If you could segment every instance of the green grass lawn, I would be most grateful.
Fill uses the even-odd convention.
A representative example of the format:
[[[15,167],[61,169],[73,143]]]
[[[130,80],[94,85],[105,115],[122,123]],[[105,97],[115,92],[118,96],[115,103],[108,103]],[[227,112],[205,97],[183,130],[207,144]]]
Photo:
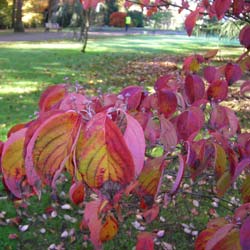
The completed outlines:
[[[138,84],[148,86],[152,86],[157,77],[165,71],[158,67],[151,69],[152,67],[162,63],[164,59],[181,67],[182,58],[187,55],[217,48],[220,49],[218,60],[235,57],[240,54],[241,50],[237,45],[211,38],[190,38],[183,36],[144,36],[107,37],[100,37],[90,40],[85,54],[80,53],[81,44],[69,41],[21,43],[0,43],[0,140],[5,140],[7,132],[11,126],[30,120],[36,110],[40,94],[48,85],[65,82],[78,82],[86,87],[88,93],[96,93],[97,89],[104,91],[117,91],[126,85]],[[79,209],[63,210],[60,206],[69,202],[67,194],[60,192],[60,201],[54,201],[52,205],[56,208],[57,214],[56,218],[44,217],[45,211],[51,204],[47,191],[39,202],[36,197],[30,199],[31,206],[26,209],[15,209],[12,203],[0,199],[0,211],[6,211],[4,218],[0,218],[0,249],[20,249],[25,250],[33,248],[37,250],[47,249],[49,245],[63,243],[66,249],[93,249],[89,244],[85,245],[82,239],[83,235],[79,230],[79,226],[82,216]],[[212,206],[210,201],[202,201],[199,208],[193,206],[193,198],[184,194],[178,198],[179,202],[161,210],[161,216],[166,220],[158,220],[148,227],[149,231],[161,229],[166,231],[165,236],[159,240],[160,244],[167,242],[172,244],[179,250],[193,249],[194,236],[184,233],[181,223],[193,223],[194,230],[201,230],[210,216],[208,209]],[[116,250],[118,245],[121,250],[134,248],[137,231],[131,224],[135,220],[135,216],[129,216],[125,223],[121,223],[118,237],[113,241],[106,244],[105,249],[110,250]],[[29,225],[28,231],[20,232],[14,222],[4,227],[5,219],[22,216],[21,225]],[[69,231],[74,228],[74,233],[72,237],[62,238],[61,235],[65,230]],[[77,219],[75,223],[64,221],[65,213]],[[0,183],[0,197],[5,196],[4,189]],[[225,211],[223,206],[218,208],[217,212],[222,215]],[[8,239],[10,234],[16,234],[18,239]],[[201,216],[194,216],[191,212],[193,208],[193,213],[197,213]],[[124,210],[129,214],[129,206]],[[65,193],[68,189],[69,182],[67,182]],[[155,249],[163,249],[160,245]],[[42,234],[40,229],[46,229]]]

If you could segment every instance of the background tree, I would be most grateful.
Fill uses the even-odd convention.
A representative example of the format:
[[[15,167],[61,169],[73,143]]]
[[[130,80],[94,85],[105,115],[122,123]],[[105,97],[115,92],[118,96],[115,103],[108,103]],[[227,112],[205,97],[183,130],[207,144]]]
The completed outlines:
[[[24,32],[24,26],[22,20],[22,16],[23,0],[14,0],[13,3],[13,22],[14,32]]]

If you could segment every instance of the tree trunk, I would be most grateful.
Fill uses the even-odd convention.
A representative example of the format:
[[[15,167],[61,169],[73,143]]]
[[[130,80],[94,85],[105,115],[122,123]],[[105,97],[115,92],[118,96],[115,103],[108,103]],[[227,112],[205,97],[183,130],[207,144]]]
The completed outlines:
[[[15,17],[14,28],[14,32],[24,32],[24,27],[22,21],[22,14],[23,0],[16,0],[15,3],[16,3],[15,8]]]
[[[15,27],[15,23],[16,9],[16,0],[13,0],[12,5],[13,3],[12,8],[12,22],[11,27],[14,28]]]
[[[48,11],[48,22],[52,22],[53,13],[57,11],[58,5],[58,0],[49,0]]]
[[[83,8],[83,22],[81,27],[81,31],[80,38],[82,40],[83,46],[81,52],[85,52],[88,40],[88,35],[90,24],[90,16],[91,12],[90,8],[89,10],[84,10]]]

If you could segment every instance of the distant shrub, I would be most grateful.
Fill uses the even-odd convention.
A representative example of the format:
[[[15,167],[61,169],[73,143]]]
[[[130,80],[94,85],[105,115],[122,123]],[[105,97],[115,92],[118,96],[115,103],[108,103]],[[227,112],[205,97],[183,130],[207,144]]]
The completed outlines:
[[[110,26],[119,27],[125,27],[125,21],[126,13],[120,12],[113,12],[110,16]]]
[[[129,11],[128,14],[131,17],[132,21],[132,26],[137,27],[144,27],[143,16],[142,12],[138,11]]]

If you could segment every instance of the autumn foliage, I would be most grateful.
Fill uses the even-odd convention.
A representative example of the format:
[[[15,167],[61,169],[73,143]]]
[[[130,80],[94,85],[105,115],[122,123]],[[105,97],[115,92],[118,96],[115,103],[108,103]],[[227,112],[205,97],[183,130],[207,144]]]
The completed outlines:
[[[110,26],[119,27],[125,27],[125,21],[126,13],[120,12],[113,12],[110,16]]]
[[[231,62],[218,66],[211,65],[211,59],[215,57],[218,51],[211,50],[204,54],[191,55],[184,60],[182,70],[161,76],[155,83],[153,91],[147,91],[140,86],[129,86],[116,93],[103,94],[96,96],[89,96],[82,87],[63,84],[51,86],[44,91],[39,102],[39,113],[37,118],[25,124],[18,124],[9,131],[7,142],[0,142],[1,168],[4,184],[17,200],[34,195],[41,196],[43,187],[50,186],[56,190],[58,176],[67,171],[71,177],[72,185],[69,191],[69,197],[74,204],[84,204],[84,213],[81,228],[89,228],[91,240],[96,250],[101,249],[103,244],[115,237],[123,220],[122,211],[126,197],[133,196],[138,200],[137,207],[141,210],[146,223],[151,223],[158,215],[162,205],[167,206],[182,185],[184,173],[189,173],[193,181],[202,177],[214,184],[214,193],[221,198],[240,176],[244,176],[241,189],[242,203],[232,218],[218,218],[209,222],[206,229],[199,234],[195,244],[195,250],[241,249],[246,250],[250,249],[249,233],[250,229],[250,195],[249,191],[250,143],[250,134],[241,132],[240,124],[234,111],[222,104],[228,95],[229,87],[240,79],[245,70],[249,70],[249,25],[246,25],[240,33],[240,41],[247,51],[235,62]],[[216,0],[213,4],[203,1],[201,5],[187,17],[186,24],[187,33],[191,34],[195,21],[201,16],[200,11],[207,10],[209,14],[221,19],[231,5],[231,1]],[[154,233],[144,232],[137,235],[136,249],[154,250]],[[179,166],[175,180],[169,189],[162,189],[163,178],[168,165],[177,162]],[[246,79],[241,88],[241,95],[250,91],[250,83]],[[159,194],[163,199],[161,204],[154,202]],[[90,200],[88,195],[94,192],[97,198]],[[243,13],[247,10],[244,6],[235,12]],[[161,149],[156,155],[152,152],[156,149]],[[212,179],[205,176],[209,173]]]

